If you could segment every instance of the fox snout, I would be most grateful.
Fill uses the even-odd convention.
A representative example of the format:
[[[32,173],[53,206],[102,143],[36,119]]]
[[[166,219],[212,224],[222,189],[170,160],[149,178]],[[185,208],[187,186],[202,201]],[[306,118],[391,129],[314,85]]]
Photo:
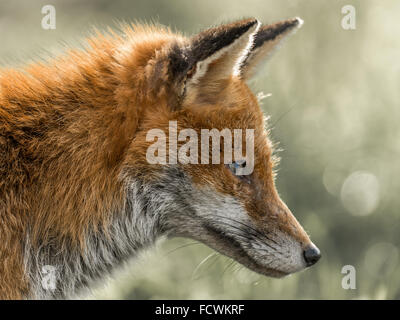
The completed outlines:
[[[221,251],[225,254],[234,258],[252,270],[265,275],[275,277],[281,277],[301,270],[311,266],[318,262],[321,256],[320,251],[314,243],[312,243],[305,231],[287,207],[284,204],[284,208],[277,213],[264,216],[261,220],[256,220],[251,217],[245,216],[241,219],[239,214],[234,217],[227,216],[219,217],[220,221],[214,224],[222,226],[220,230],[225,237],[230,238],[226,245]]]
[[[283,251],[292,256],[293,267],[293,271],[297,271],[315,264],[320,259],[321,255],[320,251],[315,244],[312,243],[308,235],[290,210],[277,194],[274,187],[272,188],[275,200],[267,199],[264,203],[266,208],[264,215],[260,218],[255,217],[255,223],[267,236],[274,240],[277,247],[281,247],[279,251]]]
[[[276,245],[269,251],[274,252],[274,255],[278,256],[283,255],[287,259],[284,272],[291,273],[311,266],[318,262],[321,257],[320,249],[311,241],[305,231],[291,212],[285,206],[284,210],[277,214],[279,216],[268,216],[263,219],[263,226],[259,229]]]

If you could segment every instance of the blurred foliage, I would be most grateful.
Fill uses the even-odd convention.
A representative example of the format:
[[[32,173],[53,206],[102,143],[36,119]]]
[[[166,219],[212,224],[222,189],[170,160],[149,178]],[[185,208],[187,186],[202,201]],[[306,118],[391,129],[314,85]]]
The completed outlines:
[[[215,0],[79,1],[50,1],[57,9],[57,30],[41,29],[41,9],[48,1],[24,1],[0,1],[0,29],[1,33],[0,66],[15,66],[44,55],[65,50],[65,46],[78,45],[94,25],[100,29],[115,25],[115,21],[156,21],[191,34],[211,25],[245,16],[254,16],[266,23],[297,16],[305,20],[304,26],[278,51],[250,84],[255,92],[262,91],[273,95],[263,101],[262,107],[271,118],[269,122],[274,140],[280,142],[282,160],[277,181],[279,191],[286,202],[322,251],[323,257],[315,267],[280,280],[260,276],[243,268],[202,245],[186,239],[175,239],[161,242],[157,247],[145,252],[142,257],[119,272],[104,286],[97,289],[92,297],[103,298],[154,299],[158,298],[173,299],[373,299],[400,298],[399,246],[400,168],[398,161],[400,154],[399,100],[400,96],[400,26],[398,22],[400,2],[396,0],[379,1],[255,0],[239,1]],[[341,7],[348,4],[355,6],[357,15],[357,30],[344,30],[341,26]],[[352,264],[357,270],[357,290],[345,290],[341,288],[342,266]],[[210,254],[209,259],[201,263]]]

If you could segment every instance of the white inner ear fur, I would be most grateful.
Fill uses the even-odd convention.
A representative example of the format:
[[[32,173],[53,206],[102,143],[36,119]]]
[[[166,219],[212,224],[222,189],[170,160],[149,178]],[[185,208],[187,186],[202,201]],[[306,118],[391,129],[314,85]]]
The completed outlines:
[[[240,68],[244,61],[247,56],[249,55],[254,43],[254,39],[256,34],[259,30],[262,24],[258,21],[254,32],[250,35],[249,40],[245,48],[243,49],[241,54],[235,64],[233,68],[233,75],[235,76],[239,76],[240,74]]]
[[[242,48],[247,47],[250,43],[261,24],[259,22],[254,26],[253,26],[245,33],[230,44],[230,45],[226,46],[203,60],[197,62],[195,74],[188,80],[186,85],[188,89],[193,86],[199,83],[199,82],[206,74],[208,70],[209,65],[213,62],[222,57],[225,53],[230,52],[234,55],[242,50],[246,50]]]

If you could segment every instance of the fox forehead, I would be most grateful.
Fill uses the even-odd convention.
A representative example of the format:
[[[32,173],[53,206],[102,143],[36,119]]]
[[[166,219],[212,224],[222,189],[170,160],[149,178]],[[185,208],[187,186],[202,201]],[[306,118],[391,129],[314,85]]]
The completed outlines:
[[[183,105],[184,112],[189,112],[195,116],[199,121],[206,120],[217,128],[223,127],[230,128],[246,128],[263,129],[264,124],[263,122],[264,118],[263,113],[258,104],[256,97],[248,87],[245,82],[233,76],[224,82],[226,82],[221,90],[215,92],[212,97],[203,97],[203,99],[195,103],[190,103]]]

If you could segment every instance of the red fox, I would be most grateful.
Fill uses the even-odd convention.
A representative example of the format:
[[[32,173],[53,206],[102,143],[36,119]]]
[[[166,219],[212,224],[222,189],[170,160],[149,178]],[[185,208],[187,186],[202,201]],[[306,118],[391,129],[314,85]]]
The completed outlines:
[[[319,251],[279,196],[274,185],[274,157],[263,114],[256,97],[246,84],[261,62],[282,39],[301,25],[299,17],[263,27],[258,20],[250,18],[210,28],[190,37],[171,32],[168,28],[152,25],[132,25],[124,27],[122,32],[98,33],[88,40],[87,48],[68,52],[45,63],[36,63],[19,70],[1,70],[0,79],[0,299],[62,299],[72,297],[154,242],[160,236],[180,236],[195,239],[228,256],[252,270],[266,276],[281,277],[313,265],[321,258]],[[231,163],[190,164],[169,162],[164,164],[149,163],[145,155],[154,141],[149,141],[146,134],[155,127],[168,133],[170,121],[175,121],[179,129],[188,128],[198,133],[204,129],[254,129],[254,168],[250,174],[240,175],[237,170],[246,165],[244,160],[236,157]],[[55,271],[55,284],[49,287],[43,284],[50,265]],[[219,145],[218,151],[223,152],[224,147]]]

